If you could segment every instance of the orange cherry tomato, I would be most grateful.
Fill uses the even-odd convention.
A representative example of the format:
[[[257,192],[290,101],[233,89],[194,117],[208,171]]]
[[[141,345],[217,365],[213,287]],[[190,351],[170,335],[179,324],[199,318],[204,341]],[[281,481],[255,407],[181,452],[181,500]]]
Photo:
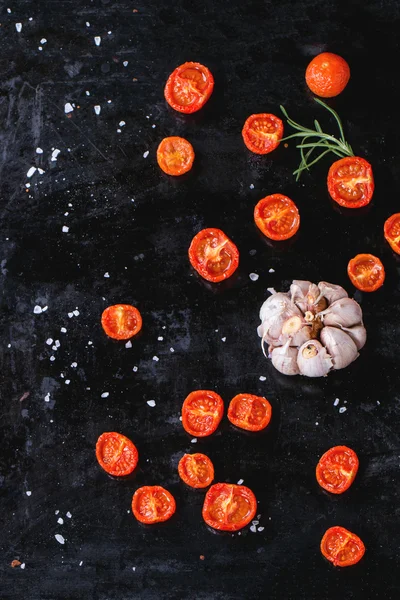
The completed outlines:
[[[174,136],[170,137],[164,138],[159,145],[157,151],[157,162],[161,169],[168,175],[179,176],[189,171],[192,167],[195,155],[192,145],[184,138]]]
[[[101,322],[103,328],[106,334],[113,339],[122,340],[128,339],[137,334],[142,329],[142,318],[138,309],[133,306],[125,304],[117,304],[106,308],[102,313]]]
[[[299,228],[300,224],[300,217],[299,212],[294,202],[289,198],[281,194],[272,194],[260,200],[255,207],[254,212],[254,219],[257,226],[262,232],[266,236],[272,240],[279,241],[288,239],[295,235]]]
[[[306,70],[306,82],[311,91],[315,94],[321,97],[328,98],[336,96],[344,90],[350,78],[350,69],[348,64],[341,56],[328,52],[324,52],[313,58]]]
[[[121,434],[114,432],[104,432],[98,439],[96,445],[96,457],[101,467],[108,473],[114,476],[124,476],[130,474],[136,468],[138,461],[138,450],[131,440]]]
[[[353,285],[360,290],[364,292],[371,292],[375,291],[383,285],[385,278],[385,272],[384,267],[379,258],[371,254],[359,254],[349,261],[347,269],[348,275]]]
[[[374,182],[371,164],[364,159],[359,157],[345,157],[333,163],[329,169],[327,183],[329,193],[332,199],[340,205],[347,208],[359,208],[367,205],[371,201],[374,190]]]
[[[355,452],[351,449],[345,446],[336,446],[326,451],[320,459],[316,468],[316,477],[318,482],[321,487],[330,492],[336,494],[340,494],[347,490],[353,482],[358,471],[359,461]]]
[[[263,155],[269,153],[277,148],[283,135],[283,121],[273,114],[262,113],[251,115],[246,121],[242,130],[242,137],[247,148],[254,153]]]
[[[365,547],[361,539],[356,535],[342,527],[335,526],[328,529],[322,538],[320,548],[324,557],[336,566],[344,567],[353,565],[359,562],[365,553]]]
[[[193,113],[201,109],[211,96],[214,86],[214,79],[208,68],[196,62],[187,62],[176,68],[169,77],[166,84],[164,92],[165,98],[169,105],[175,110],[185,114]]]
[[[395,213],[385,221],[384,228],[384,234],[385,238],[390,245],[393,251],[400,255],[400,213]]]
[[[170,492],[160,486],[145,486],[136,490],[132,499],[132,512],[137,520],[145,524],[153,524],[166,521],[175,513],[176,507],[176,503],[174,498]]]
[[[192,267],[205,279],[212,282],[219,282],[228,278],[234,273],[238,266],[239,262],[239,252],[236,246],[226,235],[222,230],[214,228],[208,228],[202,230],[196,234],[191,243],[189,249],[189,257]]]
[[[217,483],[209,488],[206,494],[202,512],[203,519],[209,526],[217,530],[232,531],[236,531],[241,529],[247,525],[255,516],[257,508],[257,502],[253,492],[248,487],[241,485],[222,483]]]
[[[237,427],[250,431],[260,431],[267,427],[270,421],[272,412],[272,407],[266,398],[248,394],[238,394],[230,402],[227,415],[230,422]]]
[[[182,480],[188,485],[194,488],[204,488],[210,485],[214,478],[214,469],[213,464],[209,458],[206,455],[199,453],[193,454],[185,454],[178,463],[178,473]]]
[[[198,390],[190,393],[186,398],[182,407],[182,423],[185,430],[191,435],[198,437],[204,437],[212,434],[217,428],[222,418],[224,410],[224,406],[222,398],[215,392],[206,390]]]

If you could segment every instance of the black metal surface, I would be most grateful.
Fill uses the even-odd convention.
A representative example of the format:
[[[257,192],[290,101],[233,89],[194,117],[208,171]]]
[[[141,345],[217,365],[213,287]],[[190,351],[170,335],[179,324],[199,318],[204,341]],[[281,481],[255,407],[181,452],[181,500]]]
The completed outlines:
[[[396,572],[398,552],[399,376],[399,261],[382,238],[383,221],[399,208],[399,158],[397,122],[400,89],[394,65],[398,59],[398,3],[320,2],[133,2],[47,0],[40,2],[1,2],[1,405],[0,493],[1,599],[176,599],[227,600],[243,598],[399,598],[400,586]],[[258,311],[270,286],[286,290],[293,278],[332,281],[355,293],[346,276],[347,261],[358,252],[372,252],[383,259],[388,277],[383,288],[374,294],[355,296],[362,304],[369,339],[358,360],[347,369],[318,380],[281,377],[262,356],[257,335]],[[262,158],[248,153],[239,134],[246,117],[255,112],[278,112],[281,102],[295,120],[311,123],[316,116],[333,128],[304,86],[304,70],[312,56],[323,50],[335,51],[347,58],[353,72],[346,92],[331,102],[343,119],[346,135],[354,150],[373,164],[377,190],[369,209],[348,214],[329,201],[325,182],[329,159],[296,184],[291,174],[299,159],[293,144]],[[261,531],[219,536],[207,529],[200,516],[204,493],[191,491],[178,480],[177,463],[182,453],[202,450],[213,459],[217,481],[244,481],[258,497]],[[264,434],[250,435],[233,429],[225,419],[215,436],[192,444],[179,422],[180,407],[188,392],[201,388],[217,390],[227,402],[243,390],[268,397],[273,406],[272,424]],[[193,235],[205,226],[221,227],[239,246],[241,262],[237,275],[223,285],[209,285],[191,271],[186,252]],[[171,70],[188,59],[206,63],[216,78],[215,92],[206,107],[194,116],[175,114],[163,100],[163,86]],[[259,199],[273,192],[283,192],[297,202],[303,222],[294,243],[270,245],[253,225],[252,210]],[[352,489],[335,498],[320,491],[313,474],[318,457],[330,446],[345,443],[357,451],[361,468]],[[108,429],[123,432],[139,446],[140,466],[133,478],[112,480],[99,468],[93,452],[97,436]],[[177,515],[162,527],[142,528],[130,514],[131,494],[142,484],[162,484],[175,495]],[[323,560],[318,545],[325,530],[336,523],[358,533],[368,547],[363,561],[353,568],[338,570]],[[117,302],[133,303],[143,313],[143,332],[128,348],[105,337],[99,322],[103,308]],[[160,172],[155,160],[156,145],[167,134],[188,137],[196,151],[195,168],[185,177],[173,179]],[[333,404],[337,396],[348,411],[341,415]],[[48,337],[61,342],[57,351],[45,343]],[[31,165],[45,170],[26,179]],[[67,101],[76,105],[68,117],[63,111]],[[14,558],[25,564],[25,569],[9,567]],[[252,271],[261,276],[255,283],[248,278]],[[65,545],[57,543],[55,534],[63,534]],[[34,315],[35,305],[49,309]],[[52,162],[52,149],[62,151]]]

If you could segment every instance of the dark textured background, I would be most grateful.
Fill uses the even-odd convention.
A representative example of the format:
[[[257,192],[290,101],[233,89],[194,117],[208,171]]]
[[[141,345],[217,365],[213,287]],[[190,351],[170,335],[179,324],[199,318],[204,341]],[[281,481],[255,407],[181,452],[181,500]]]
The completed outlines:
[[[0,598],[37,600],[242,599],[398,598],[399,482],[399,261],[382,238],[383,220],[399,209],[398,82],[398,2],[279,2],[201,0],[133,1],[1,0],[0,56],[1,309]],[[347,261],[358,252],[373,252],[382,258],[388,275],[384,287],[372,295],[356,295],[363,308],[369,339],[357,363],[320,381],[280,376],[262,356],[256,331],[259,308],[270,286],[286,290],[292,278],[334,281],[354,293],[346,274]],[[329,201],[325,181],[329,158],[297,185],[291,174],[299,159],[293,144],[264,157],[248,153],[239,134],[245,118],[253,112],[278,112],[281,102],[296,120],[309,123],[318,116],[327,128],[335,126],[313,102],[304,84],[304,70],[311,57],[325,49],[344,55],[353,72],[347,91],[331,103],[342,116],[346,135],[356,152],[373,163],[377,191],[368,209],[346,213]],[[182,453],[204,450],[215,463],[217,480],[234,482],[241,478],[258,496],[261,532],[214,535],[201,520],[202,493],[185,488],[175,469]],[[227,403],[238,391],[265,395],[273,405],[273,420],[264,435],[248,435],[232,428],[225,419],[215,436],[193,445],[178,421],[184,396],[196,388],[215,389]],[[206,226],[221,227],[239,246],[242,261],[236,277],[215,287],[199,279],[189,266],[186,251],[194,234]],[[208,106],[194,116],[182,116],[164,103],[163,86],[171,70],[186,60],[200,61],[212,69],[217,85]],[[303,221],[294,242],[272,246],[256,231],[251,214],[258,199],[275,192],[285,193],[296,201]],[[330,445],[349,444],[360,456],[360,471],[352,488],[342,497],[327,496],[316,484],[314,470],[318,458]],[[122,431],[138,445],[141,466],[133,478],[119,482],[106,476],[94,458],[97,435],[108,430]],[[177,501],[177,515],[162,527],[142,528],[129,512],[132,493],[142,484],[161,484],[171,490]],[[338,571],[320,557],[319,542],[325,530],[336,523],[358,533],[368,547],[363,561],[354,567]],[[143,332],[128,348],[105,337],[100,326],[101,310],[115,302],[135,303],[143,315]],[[166,135],[181,135],[191,140],[196,152],[195,167],[186,177],[172,179],[160,172],[154,156],[158,143]],[[333,404],[337,396],[348,411],[341,415]],[[9,567],[15,557],[27,565],[24,570]],[[31,165],[46,171],[26,179]],[[55,352],[46,343],[48,337],[61,342]],[[75,103],[75,109],[67,118],[64,103]],[[32,312],[36,304],[49,309],[38,316]],[[55,540],[56,532],[66,537],[64,547]],[[251,271],[261,275],[256,283],[248,279]],[[52,148],[61,150],[56,161],[51,161]],[[67,317],[77,307],[80,316]]]

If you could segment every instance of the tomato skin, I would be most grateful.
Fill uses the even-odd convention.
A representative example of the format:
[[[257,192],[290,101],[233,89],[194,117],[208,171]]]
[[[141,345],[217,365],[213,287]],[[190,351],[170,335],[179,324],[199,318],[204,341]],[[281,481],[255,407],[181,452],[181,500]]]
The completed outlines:
[[[96,457],[101,467],[109,474],[115,476],[126,476],[133,472],[137,465],[138,461],[138,450],[131,440],[123,435],[116,432],[104,432],[98,439],[96,445]]]
[[[202,513],[204,521],[211,527],[217,530],[224,531],[237,531],[243,528],[254,518],[257,508],[257,502],[253,492],[248,487],[240,485],[223,483],[218,483],[211,486],[207,492],[205,498]]]
[[[170,492],[161,486],[143,486],[134,493],[132,500],[132,512],[136,519],[142,523],[147,524],[153,524],[163,522],[171,518],[176,510],[176,503],[174,498]]]
[[[122,304],[117,304],[106,308],[102,313],[101,322],[103,328],[106,334],[110,337],[117,340],[125,340],[130,338],[139,333],[142,327],[142,318],[138,309],[132,305]]]
[[[350,78],[350,69],[348,63],[341,57],[333,53],[325,52],[313,57],[306,70],[306,82],[311,91],[318,96],[328,98],[336,96],[344,90]]]
[[[209,458],[206,455],[199,453],[193,454],[185,454],[180,460],[178,466],[178,472],[181,479],[189,486],[198,489],[208,487],[214,479],[214,469],[213,464]]]
[[[316,477],[320,486],[327,491],[334,494],[340,494],[346,491],[352,485],[357,473],[359,465],[359,461],[355,452],[351,449],[345,446],[337,446],[330,449],[321,456],[316,468]]]
[[[328,529],[325,533],[321,541],[320,548],[322,553],[325,558],[336,566],[344,567],[353,565],[359,562],[365,553],[365,546],[361,539],[356,535],[342,527],[335,526]]]
[[[254,114],[247,118],[243,127],[242,132],[243,140],[246,146],[251,152],[262,155],[268,154],[277,148],[283,135],[284,128],[282,120],[273,114],[264,113]]]
[[[239,264],[239,252],[236,246],[226,235],[222,230],[215,228],[208,228],[200,231],[193,238],[189,248],[189,259],[192,266],[203,278],[210,282],[217,283],[229,278],[236,270]]]
[[[328,191],[332,199],[342,207],[356,209],[368,205],[372,198],[374,190],[374,181],[372,168],[369,162],[362,158],[358,157],[345,157],[333,163],[329,169],[327,181]]]
[[[299,212],[294,202],[289,198],[281,194],[272,194],[260,200],[255,207],[254,212],[254,220],[256,225],[266,237],[275,241],[287,240],[296,234],[300,225],[300,217]]]
[[[272,413],[272,407],[266,398],[250,394],[238,394],[230,402],[227,415],[230,422],[234,425],[242,429],[253,432],[260,431],[266,428],[270,421]]]
[[[358,289],[364,292],[373,292],[380,288],[383,284],[385,279],[385,272],[384,267],[379,258],[371,254],[359,254],[349,261],[347,269],[348,275],[353,285]]]
[[[179,176],[189,171],[192,167],[195,156],[193,146],[186,139],[176,136],[172,136],[163,139],[159,145],[157,151],[157,161],[159,166],[166,174],[174,176]]]
[[[214,80],[213,76],[207,67],[196,62],[186,62],[178,67],[172,72],[167,81],[164,92],[165,98],[169,105],[175,110],[182,113],[189,114],[193,113],[201,109],[211,96],[214,86]]]
[[[384,227],[384,236],[386,240],[389,244],[395,253],[400,254],[400,213],[395,213],[388,218],[385,222]]]
[[[222,398],[215,392],[207,390],[198,390],[190,393],[186,398],[182,407],[182,424],[187,433],[196,437],[205,437],[211,435],[217,428],[222,418],[224,410],[224,404]]]

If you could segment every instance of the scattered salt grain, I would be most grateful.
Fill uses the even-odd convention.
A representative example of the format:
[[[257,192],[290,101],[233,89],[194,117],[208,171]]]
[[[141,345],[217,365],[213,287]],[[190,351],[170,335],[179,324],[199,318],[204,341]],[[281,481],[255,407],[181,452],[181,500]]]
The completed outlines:
[[[221,341],[225,342],[226,341],[226,337],[222,337],[224,338],[221,338]]]
[[[133,367],[133,372],[137,372],[138,371],[138,367],[136,366]]]
[[[47,393],[44,398],[45,402],[49,402],[50,400],[50,393]]]
[[[173,347],[171,347],[170,350],[171,354],[172,353],[175,351]]]
[[[25,563],[22,563],[20,566],[21,569],[25,569],[25,565],[26,567]]]
[[[94,41],[96,45],[96,46],[100,46],[101,42],[101,38],[100,36],[96,36],[94,37]]]
[[[42,308],[42,312],[43,312],[47,311],[48,307],[47,305]]]
[[[42,306],[41,308],[39,305],[36,305],[33,310],[34,315],[35,314],[39,314],[43,312]]]
[[[123,66],[126,67],[127,67],[129,63],[127,62],[129,61],[123,61]]]
[[[93,342],[92,341],[88,341],[88,345],[93,345]],[[89,387],[88,389],[90,389]]]
[[[336,398],[333,404],[335,407],[339,404],[340,401],[339,398]]]
[[[130,349],[128,348],[132,348],[132,343],[130,340],[125,344],[125,348]]]
[[[109,396],[109,392],[104,392],[101,394],[101,398],[107,398]]]
[[[255,273],[251,273],[250,272],[249,277],[252,281],[257,281],[259,279],[259,275]]]
[[[379,406],[380,405],[380,401],[377,400],[376,404]]]
[[[256,525],[251,525],[250,527],[250,531],[254,533],[256,533]]]
[[[146,159],[149,154],[149,151],[145,151],[143,155],[144,159],[145,157]]]
[[[319,422],[315,422],[315,425],[318,426],[319,424]]]
[[[62,228],[62,232],[66,233],[69,232],[69,227],[64,225]]]
[[[43,169],[39,168],[38,167],[38,171],[40,175],[43,175],[45,172]]]
[[[7,13],[10,14],[12,13],[10,12],[12,12],[10,8],[7,8]]]
[[[85,94],[88,96],[90,96],[90,92],[88,91],[89,90],[85,91]]]
[[[60,344],[59,340],[55,340],[55,344],[56,348],[59,348],[61,344]]]
[[[58,159],[57,158],[61,151],[59,149],[55,149],[52,151],[51,160],[53,162],[54,162]]]
[[[120,127],[122,127],[126,125],[126,122],[124,121],[120,121],[119,124]]]
[[[64,525],[64,521],[63,518],[59,517],[57,521],[57,523],[62,525],[63,523]]]
[[[237,485],[242,485],[244,481],[243,479],[240,479],[237,481]]]
[[[53,343],[53,339],[52,338],[48,338],[46,341],[46,342],[47,345],[51,345]]]
[[[67,332],[67,329],[64,327],[63,326],[60,330],[60,332],[65,333]]]
[[[104,278],[110,278],[109,272],[105,272],[107,273],[104,273]]]
[[[159,360],[160,359],[156,356],[153,356],[153,361],[158,362]]]
[[[26,491],[26,494],[28,497],[31,496],[32,492],[30,491]]]
[[[63,545],[65,542],[65,541],[64,537],[60,534],[55,534],[55,538],[59,543]]]
[[[55,513],[55,515],[58,515],[59,514],[59,510],[56,510]]]
[[[67,114],[73,111],[74,109],[70,102],[66,103],[64,108],[64,112]]]
[[[52,348],[52,350],[57,351],[57,346],[53,345]]]
[[[36,153],[39,154],[43,154],[43,150],[39,147],[36,148]]]
[[[193,444],[197,443],[197,438],[193,438],[191,441],[192,445]]]
[[[101,110],[101,109],[100,105],[95,105],[94,108],[95,113],[98,115],[100,114]]]
[[[43,44],[47,43],[47,39],[46,38],[42,38],[40,41],[41,44]]]
[[[48,359],[52,362],[55,361],[55,356],[51,355],[53,356],[50,356],[50,359]]]
[[[80,313],[79,312],[76,308],[73,312],[74,316],[79,316]]]
[[[43,50],[42,46],[38,46],[38,50],[41,51]]]
[[[147,402],[148,406],[153,407],[155,407],[156,403],[154,400],[150,400],[148,401]]]
[[[263,382],[264,381],[266,381],[266,377],[265,376],[261,376],[260,375],[259,380]]]
[[[68,378],[66,381],[65,379],[65,384],[68,385],[70,384],[70,380]]]
[[[273,273],[276,271],[272,268],[270,268],[269,271],[269,273]]]
[[[163,341],[164,337],[163,339],[163,336],[158,336],[157,340],[159,341]]]
[[[258,528],[258,532],[261,532],[265,529],[263,528],[265,527],[261,526],[259,527]]]
[[[84,561],[80,561],[79,566],[82,566],[83,562]]]
[[[72,514],[68,511],[66,514],[67,518],[71,519],[72,518]]]
[[[348,409],[345,407],[340,407],[339,409],[339,413],[343,414],[341,413],[343,413]]]
[[[90,22],[87,21],[86,23],[86,27],[90,27]]]
[[[17,23],[15,24],[16,30],[17,32],[21,32],[22,28],[22,23]]]
[[[250,186],[250,189],[254,189],[254,184],[250,184],[249,188]]]
[[[37,170],[36,167],[32,167],[34,166],[30,167],[27,173],[27,177],[30,178],[31,178],[36,171]]]
[[[68,315],[69,318],[72,318],[74,316],[73,312],[69,312]]]

